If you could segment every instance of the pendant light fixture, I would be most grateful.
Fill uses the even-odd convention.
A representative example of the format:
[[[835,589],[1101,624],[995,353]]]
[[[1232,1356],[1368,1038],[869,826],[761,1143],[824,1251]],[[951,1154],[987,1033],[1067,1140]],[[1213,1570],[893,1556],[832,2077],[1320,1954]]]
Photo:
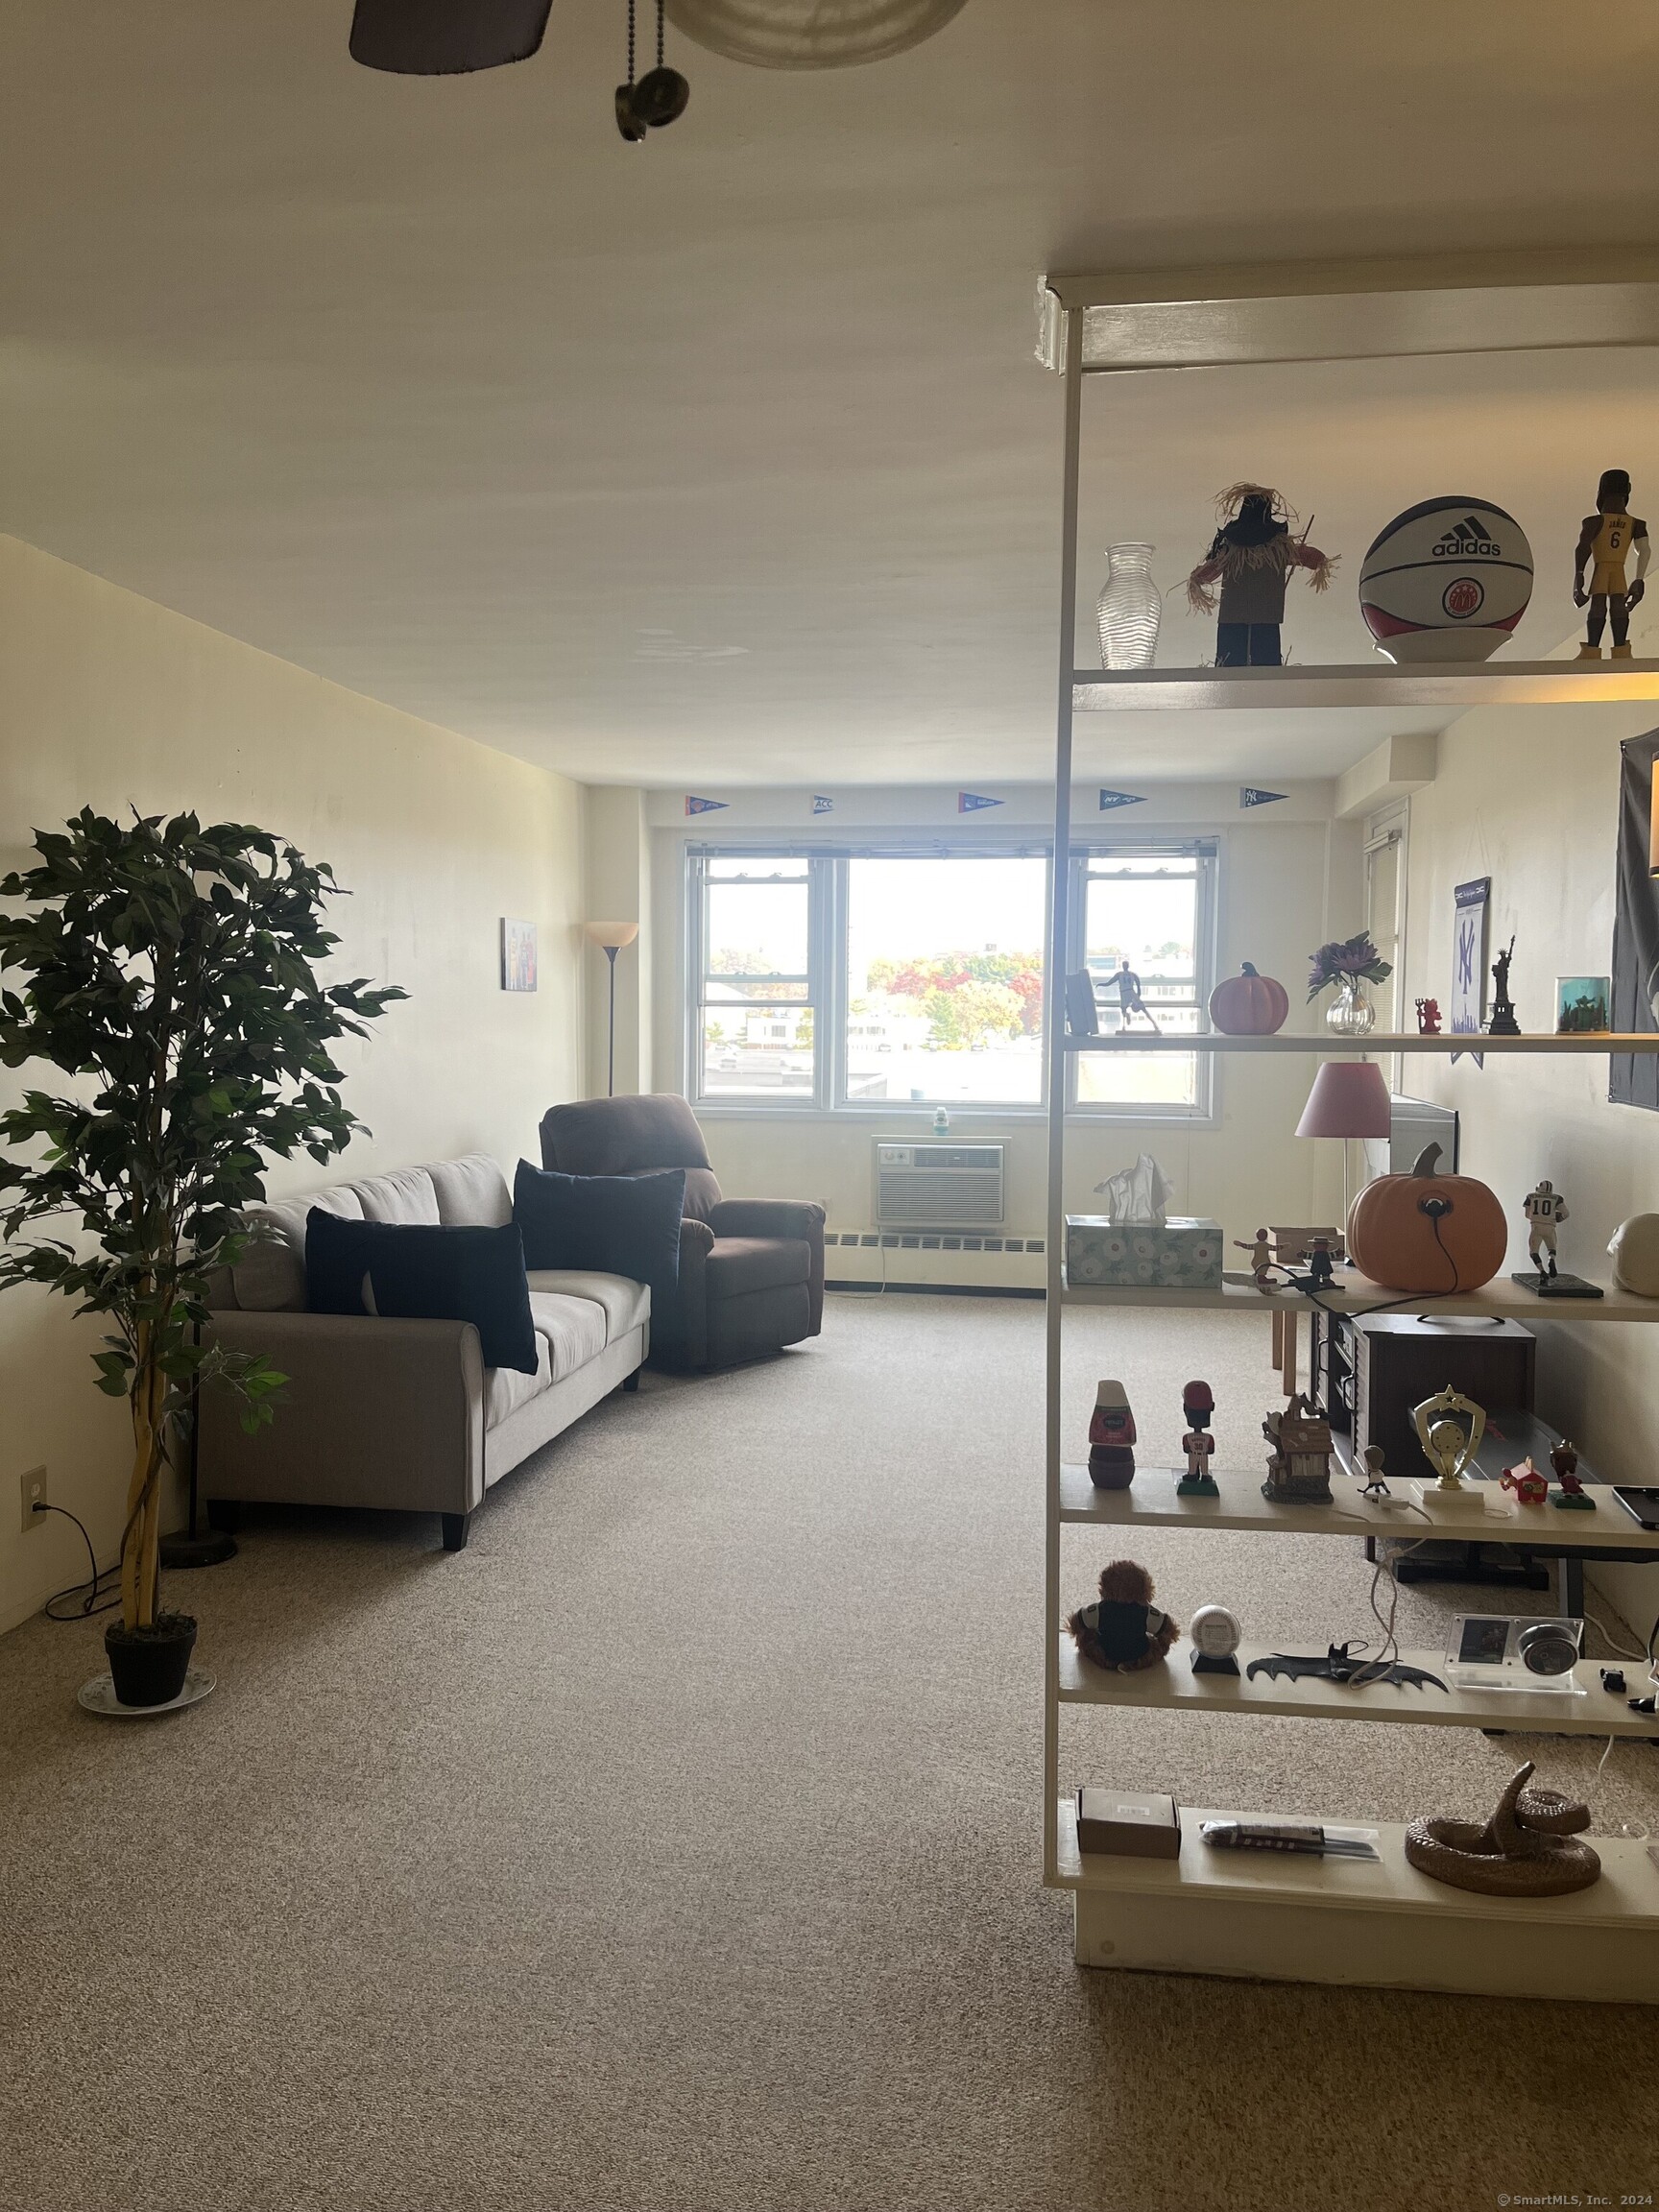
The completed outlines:
[[[539,50],[550,13],[550,0],[356,0],[349,40],[351,58],[367,67],[398,74],[419,75],[461,74],[501,66],[526,60]]]
[[[731,60],[759,67],[792,70],[841,67],[880,60],[918,45],[944,28],[963,8],[966,0],[667,0],[667,15],[688,38]]]

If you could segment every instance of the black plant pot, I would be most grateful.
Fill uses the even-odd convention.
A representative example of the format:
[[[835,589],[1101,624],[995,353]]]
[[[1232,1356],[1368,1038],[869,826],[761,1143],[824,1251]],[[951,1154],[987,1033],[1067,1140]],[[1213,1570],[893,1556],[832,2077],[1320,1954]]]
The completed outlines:
[[[169,1703],[181,1694],[197,1634],[196,1619],[180,1613],[161,1613],[151,1626],[130,1630],[122,1623],[111,1624],[104,1635],[117,1702],[128,1707],[150,1707]]]

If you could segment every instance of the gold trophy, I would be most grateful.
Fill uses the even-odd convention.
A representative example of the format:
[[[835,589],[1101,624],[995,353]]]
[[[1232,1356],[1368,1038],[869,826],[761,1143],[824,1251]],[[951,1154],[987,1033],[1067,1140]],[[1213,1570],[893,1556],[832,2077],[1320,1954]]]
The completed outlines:
[[[1432,1485],[1415,1480],[1411,1486],[1414,1503],[1427,1514],[1435,1517],[1455,1517],[1484,1509],[1482,1499],[1463,1479],[1474,1461],[1485,1429],[1486,1415],[1482,1407],[1449,1384],[1441,1392],[1421,1402],[1412,1410],[1412,1422],[1423,1452],[1439,1478]],[[1456,1416],[1466,1416],[1468,1428]]]

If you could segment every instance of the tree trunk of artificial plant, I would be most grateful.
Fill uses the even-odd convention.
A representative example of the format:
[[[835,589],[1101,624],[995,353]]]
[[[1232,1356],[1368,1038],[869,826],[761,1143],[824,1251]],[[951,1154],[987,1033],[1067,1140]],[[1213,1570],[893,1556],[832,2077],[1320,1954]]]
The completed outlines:
[[[146,1325],[139,1331],[136,1371],[130,1395],[135,1454],[128,1496],[126,1532],[121,1562],[122,1619],[127,1629],[150,1625],[154,1623],[158,1574],[160,1472],[164,1456],[164,1425],[165,1381],[156,1364],[151,1332]]]

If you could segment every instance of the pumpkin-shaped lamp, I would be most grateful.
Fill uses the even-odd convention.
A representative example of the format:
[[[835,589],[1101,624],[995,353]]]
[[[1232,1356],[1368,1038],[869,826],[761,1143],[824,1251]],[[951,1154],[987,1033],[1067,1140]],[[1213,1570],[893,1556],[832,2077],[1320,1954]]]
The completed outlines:
[[[1270,1035],[1281,1028],[1288,1016],[1289,1002],[1286,988],[1274,978],[1261,974],[1252,963],[1244,960],[1240,974],[1217,984],[1210,996],[1209,1012],[1214,1027],[1224,1035]]]
[[[1477,1290],[1501,1270],[1507,1251],[1508,1226],[1501,1201],[1487,1186],[1472,1177],[1437,1173],[1440,1145],[1432,1142],[1420,1154],[1410,1175],[1386,1175],[1373,1180],[1356,1197],[1348,1218],[1347,1248],[1353,1265],[1376,1283],[1405,1291],[1437,1295]]]

